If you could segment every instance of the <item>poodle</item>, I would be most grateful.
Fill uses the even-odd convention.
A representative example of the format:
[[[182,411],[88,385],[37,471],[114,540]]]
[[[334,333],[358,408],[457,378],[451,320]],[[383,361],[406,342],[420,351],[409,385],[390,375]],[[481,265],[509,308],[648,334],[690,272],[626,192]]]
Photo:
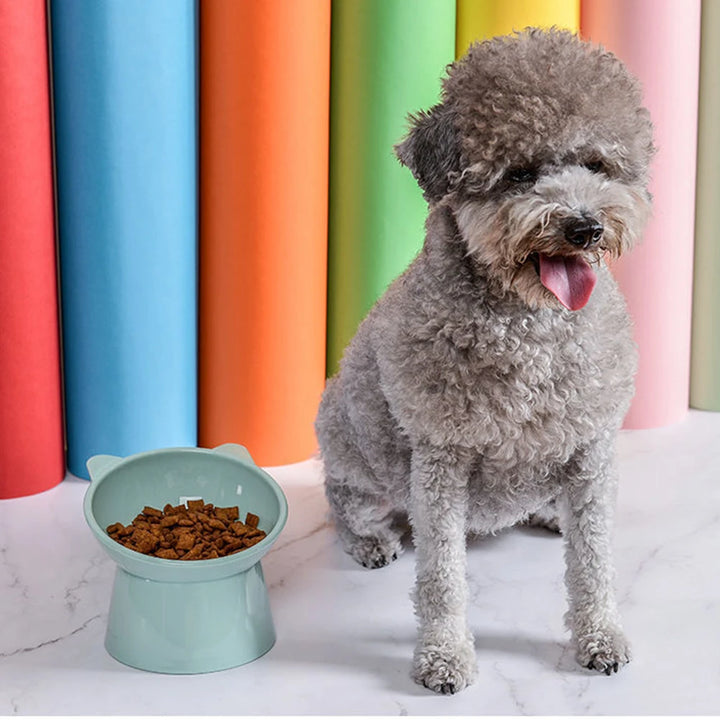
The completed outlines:
[[[614,443],[633,394],[637,358],[627,306],[605,262],[629,250],[640,237],[650,212],[649,167],[654,150],[650,117],[641,100],[641,87],[615,55],[566,31],[530,29],[471,45],[465,56],[448,67],[440,103],[411,117],[409,135],[394,148],[400,161],[413,173],[429,205],[424,246],[405,272],[393,282],[360,325],[322,397],[315,425],[324,467],[326,498],[343,547],[357,561],[370,569],[387,565],[401,553],[403,535],[411,529],[416,559],[416,582],[413,597],[419,632],[412,669],[414,680],[439,693],[456,693],[469,684],[477,673],[474,646],[467,622],[466,534],[487,534],[526,521],[559,528],[564,536],[568,603],[566,619],[581,665],[610,675],[630,660],[614,594],[611,532],[618,476]]]

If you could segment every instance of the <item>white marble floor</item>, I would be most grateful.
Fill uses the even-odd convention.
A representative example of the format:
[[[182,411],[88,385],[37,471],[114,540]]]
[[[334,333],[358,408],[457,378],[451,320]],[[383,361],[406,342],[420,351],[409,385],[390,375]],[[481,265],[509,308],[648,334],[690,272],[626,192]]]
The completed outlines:
[[[263,564],[278,634],[277,644],[266,656],[249,665],[212,674],[188,676],[155,675],[121,665],[104,652],[103,641],[114,567],[84,524],[81,505],[86,483],[71,476],[49,493],[0,503],[0,714],[248,714],[376,715],[478,714],[720,714],[720,414],[692,412],[685,422],[660,430],[622,433],[619,443],[622,476],[616,532],[617,585],[625,627],[634,647],[634,661],[616,676],[595,675],[575,665],[562,621],[565,604],[561,539],[540,531],[519,528],[470,544],[469,565],[472,599],[470,614],[480,669],[477,683],[454,697],[435,696],[409,679],[415,624],[409,596],[413,578],[413,552],[411,548],[391,567],[370,571],[354,564],[343,552],[325,518],[326,507],[316,460],[271,470],[287,492],[290,509],[288,525]]]

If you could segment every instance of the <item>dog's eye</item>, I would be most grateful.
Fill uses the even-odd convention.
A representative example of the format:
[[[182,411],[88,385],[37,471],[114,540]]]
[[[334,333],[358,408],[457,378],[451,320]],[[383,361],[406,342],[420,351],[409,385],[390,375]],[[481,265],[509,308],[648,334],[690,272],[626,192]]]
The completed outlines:
[[[509,182],[517,184],[535,182],[539,173],[536,168],[528,167],[515,167],[517,168],[512,168],[507,172],[505,177]]]
[[[599,161],[594,161],[586,162],[584,165],[587,169],[594,173],[602,173],[606,171],[605,166],[603,162],[598,160]]]

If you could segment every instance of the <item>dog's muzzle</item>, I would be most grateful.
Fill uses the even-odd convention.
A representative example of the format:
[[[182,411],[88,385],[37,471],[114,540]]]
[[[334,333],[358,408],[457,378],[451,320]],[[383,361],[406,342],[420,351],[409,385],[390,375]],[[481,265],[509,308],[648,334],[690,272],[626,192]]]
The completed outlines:
[[[565,238],[568,242],[577,247],[585,249],[591,248],[599,243],[603,235],[604,229],[602,224],[593,217],[588,215],[584,215],[579,218],[574,218],[566,222],[563,229]]]

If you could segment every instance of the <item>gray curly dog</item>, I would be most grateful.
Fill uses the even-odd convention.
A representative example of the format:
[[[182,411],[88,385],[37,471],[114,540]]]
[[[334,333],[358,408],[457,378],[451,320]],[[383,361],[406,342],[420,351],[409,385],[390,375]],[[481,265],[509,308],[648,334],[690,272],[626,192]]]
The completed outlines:
[[[653,153],[652,126],[637,82],[614,55],[565,31],[531,29],[472,45],[466,55],[448,68],[439,105],[413,116],[408,137],[395,148],[400,161],[411,170],[430,205],[423,250],[370,311],[347,348],[338,373],[326,386],[316,423],[331,514],[346,552],[366,567],[382,567],[398,557],[409,524],[416,552],[415,606],[419,630],[412,677],[435,692],[454,693],[468,685],[477,673],[474,646],[467,622],[466,533],[491,533],[524,521],[559,527],[564,537],[569,608],[566,618],[581,665],[609,674],[630,660],[614,597],[611,531],[618,475],[613,445],[632,396],[637,357],[626,305],[604,261],[630,249],[641,234],[651,208],[647,174]]]

